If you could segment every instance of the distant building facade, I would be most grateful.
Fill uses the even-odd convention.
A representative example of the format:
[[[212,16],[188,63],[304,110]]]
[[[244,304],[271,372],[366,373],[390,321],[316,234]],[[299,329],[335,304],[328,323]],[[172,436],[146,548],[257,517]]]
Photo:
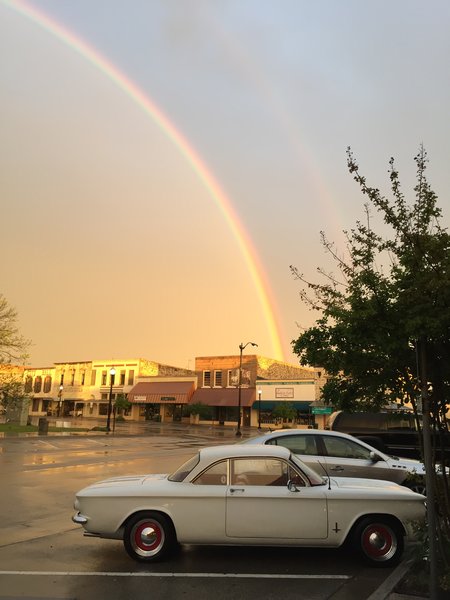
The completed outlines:
[[[196,357],[194,371],[141,358],[60,362],[48,367],[23,369],[24,390],[30,399],[29,412],[30,417],[80,418],[107,419],[110,403],[116,417],[132,421],[154,420],[159,421],[182,421],[188,419],[194,407],[206,408],[200,420],[218,425],[236,426],[241,405],[241,426],[280,427],[290,423],[300,426],[312,426],[314,418],[311,408],[317,399],[320,388],[316,379],[323,379],[323,374],[314,369],[294,365],[254,354]],[[287,422],[276,416],[280,404],[288,404],[294,411],[294,417]]]
[[[126,397],[140,377],[172,376],[176,374],[185,374],[187,370],[139,358],[55,363],[52,367],[24,369],[24,382],[25,392],[31,399],[29,412],[30,416],[47,416],[60,417],[79,416],[96,418],[107,416],[109,401],[114,405],[119,396]],[[124,418],[137,418],[138,414],[132,414],[132,407],[124,409]]]

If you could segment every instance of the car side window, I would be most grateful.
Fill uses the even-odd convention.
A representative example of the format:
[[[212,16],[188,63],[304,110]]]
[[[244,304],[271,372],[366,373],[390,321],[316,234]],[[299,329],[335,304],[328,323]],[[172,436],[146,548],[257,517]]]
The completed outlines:
[[[231,485],[270,486],[286,486],[289,480],[295,478],[297,485],[305,485],[305,483],[295,470],[283,460],[267,458],[254,458],[250,459],[235,459],[231,461]]]
[[[296,435],[281,436],[272,439],[267,442],[269,444],[281,446],[285,447],[295,454],[304,455],[318,455],[319,453],[317,448],[315,436],[309,435],[296,434]]]
[[[324,436],[323,441],[326,449],[327,455],[331,457],[370,460],[370,450],[353,441],[338,437],[330,436]]]
[[[224,460],[214,464],[200,474],[193,482],[196,485],[227,485],[227,461]]]

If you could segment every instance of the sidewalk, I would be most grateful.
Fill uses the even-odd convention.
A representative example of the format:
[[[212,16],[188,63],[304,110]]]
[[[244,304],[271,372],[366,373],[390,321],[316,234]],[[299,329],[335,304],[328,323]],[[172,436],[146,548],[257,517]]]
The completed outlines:
[[[135,421],[111,421],[111,430],[109,434],[105,431],[94,431],[95,427],[106,428],[106,418],[72,417],[47,417],[50,427],[55,426],[71,428],[84,428],[88,430],[84,432],[67,432],[67,434],[78,435],[106,435],[129,436],[162,435],[197,435],[201,437],[229,440],[230,443],[261,434],[257,427],[241,427],[242,434],[241,438],[236,436],[236,427],[216,424],[196,424],[175,422]],[[47,436],[66,434],[65,432],[56,432],[48,431]],[[31,421],[34,425],[38,425],[39,417],[32,417]],[[39,435],[35,433],[15,434],[28,436]]]

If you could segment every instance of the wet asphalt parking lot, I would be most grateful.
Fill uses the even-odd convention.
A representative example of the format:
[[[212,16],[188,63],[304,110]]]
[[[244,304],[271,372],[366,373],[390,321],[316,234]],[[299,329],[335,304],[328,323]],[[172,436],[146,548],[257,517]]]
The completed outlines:
[[[99,479],[124,474],[171,472],[202,446],[236,441],[233,431],[217,427],[148,424],[141,426],[117,427],[115,434],[59,435],[0,438],[0,472],[2,492],[0,496],[0,600],[9,598],[98,600],[139,599],[219,599],[232,597],[251,599],[304,599],[363,600],[371,596],[391,573],[392,569],[373,569],[363,566],[344,550],[276,548],[205,547],[183,546],[169,561],[152,565],[138,564],[128,557],[121,542],[83,537],[81,528],[72,523],[74,493],[79,489]]]

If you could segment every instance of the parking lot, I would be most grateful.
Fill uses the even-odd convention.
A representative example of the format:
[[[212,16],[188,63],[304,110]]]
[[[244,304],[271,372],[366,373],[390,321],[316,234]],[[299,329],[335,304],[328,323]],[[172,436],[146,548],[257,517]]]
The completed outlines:
[[[121,542],[83,537],[81,528],[71,522],[74,492],[97,479],[128,473],[170,472],[195,452],[201,446],[236,441],[232,431],[210,428],[154,425],[142,428],[118,430],[114,435],[100,434],[52,436],[8,437],[0,438],[0,472],[2,483],[0,506],[2,517],[0,541],[0,598],[74,598],[85,600],[104,598],[148,598],[150,589],[152,598],[228,598],[232,595],[247,598],[365,599],[375,593],[391,573],[391,569],[371,569],[363,566],[344,550],[292,549],[182,546],[177,555],[167,562],[150,565],[135,564],[126,554]]]

